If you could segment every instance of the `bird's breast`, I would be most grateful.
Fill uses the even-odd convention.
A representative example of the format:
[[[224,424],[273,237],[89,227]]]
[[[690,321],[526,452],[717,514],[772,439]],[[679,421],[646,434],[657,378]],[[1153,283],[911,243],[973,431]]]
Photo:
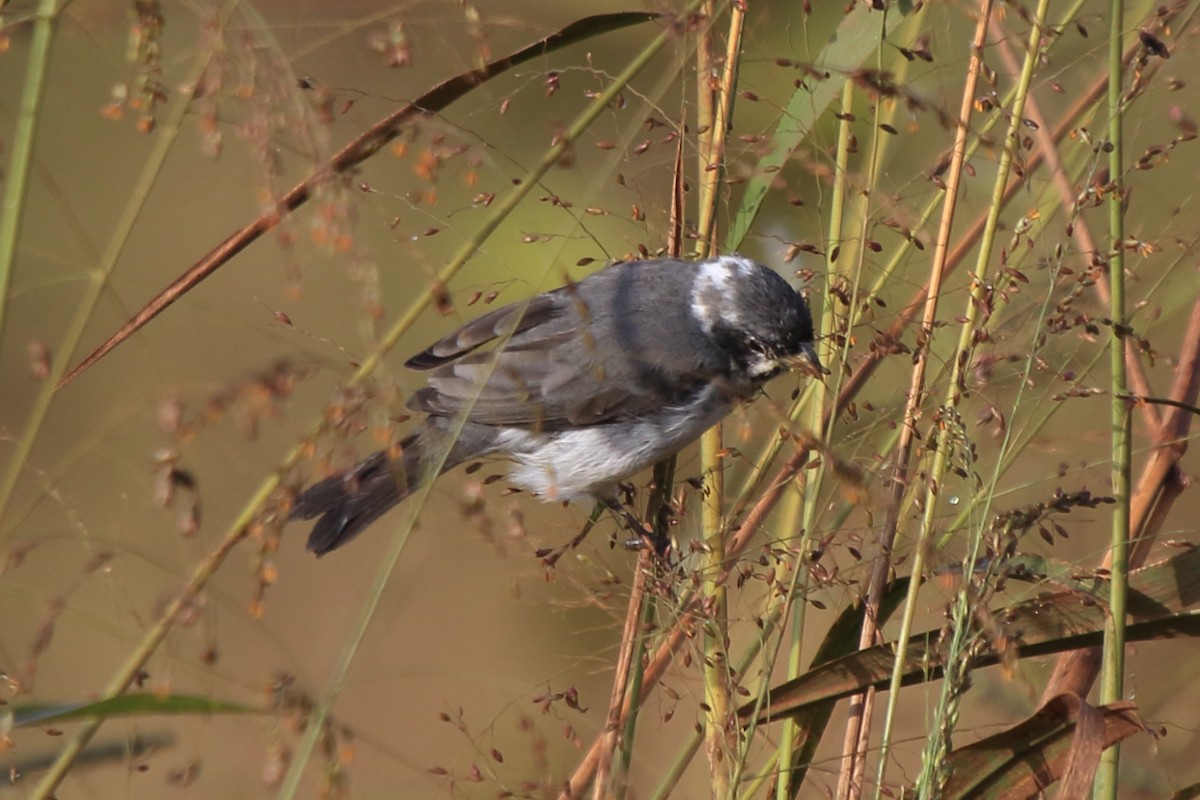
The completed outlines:
[[[641,417],[543,434],[523,429],[507,429],[501,434],[499,451],[508,453],[515,462],[510,474],[512,483],[536,494],[546,501],[573,500],[604,495],[610,492],[616,483],[625,480],[684,448],[732,411],[732,404],[723,393],[709,386],[686,404],[671,406]]]

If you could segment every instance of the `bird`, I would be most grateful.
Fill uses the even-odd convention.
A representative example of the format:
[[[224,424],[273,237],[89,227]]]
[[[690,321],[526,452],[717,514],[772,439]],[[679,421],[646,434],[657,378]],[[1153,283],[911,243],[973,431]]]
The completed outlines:
[[[290,520],[316,520],[306,548],[320,557],[346,544],[417,489],[460,464],[491,455],[511,460],[510,482],[547,502],[592,499],[620,511],[618,488],[622,482],[687,446],[737,407],[755,398],[770,379],[792,368],[827,374],[815,351],[812,317],[803,296],[776,271],[743,255],[731,254],[702,260],[659,258],[619,261],[565,286],[490,311],[473,319],[405,362],[408,369],[428,372],[427,384],[410,395],[408,409],[425,415],[398,446],[371,454],[344,473],[331,475],[297,494],[290,511]]]

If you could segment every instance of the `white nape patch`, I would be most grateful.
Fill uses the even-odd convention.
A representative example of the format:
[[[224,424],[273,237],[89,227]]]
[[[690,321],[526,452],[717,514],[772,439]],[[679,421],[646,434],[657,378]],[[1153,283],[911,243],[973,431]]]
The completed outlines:
[[[752,260],[738,254],[731,254],[718,257],[716,261],[721,264],[732,270],[735,268],[739,276],[744,278],[748,277],[759,268],[758,264]]]
[[[693,315],[701,324],[705,332],[711,332],[717,321],[724,321],[734,326],[740,321],[730,302],[737,276],[745,276],[747,267],[753,268],[753,263],[739,256],[723,256],[713,260],[702,262],[693,284],[691,303],[691,310]]]
[[[629,478],[681,449],[729,413],[733,406],[713,387],[709,387],[687,406],[667,407],[646,417],[543,434],[516,428],[504,429],[496,450],[508,453],[514,462],[509,477],[512,483],[534,493],[545,502],[565,501],[608,496],[618,482]]]

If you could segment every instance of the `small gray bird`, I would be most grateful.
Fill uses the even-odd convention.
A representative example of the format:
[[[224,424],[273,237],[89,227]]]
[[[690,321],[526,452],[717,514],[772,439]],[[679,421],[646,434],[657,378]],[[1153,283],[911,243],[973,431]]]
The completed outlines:
[[[389,457],[388,450],[375,453],[345,473],[318,482],[295,498],[291,519],[319,519],[308,538],[307,549],[320,556],[343,545],[420,486],[463,462],[489,455],[503,455],[514,461],[509,480],[548,502],[592,498],[618,509],[617,484],[687,446],[782,371],[806,363],[812,371],[823,372],[813,347],[813,323],[804,299],[776,271],[733,254],[699,262],[670,259],[619,262],[570,285],[485,313],[407,361],[408,369],[431,370],[427,384],[410,398],[408,408],[428,415]]]

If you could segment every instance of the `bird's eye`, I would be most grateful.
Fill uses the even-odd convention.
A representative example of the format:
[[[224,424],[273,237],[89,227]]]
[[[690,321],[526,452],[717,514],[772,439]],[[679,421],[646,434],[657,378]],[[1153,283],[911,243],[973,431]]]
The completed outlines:
[[[776,357],[772,355],[769,347],[762,341],[748,337],[745,341],[745,359],[743,363],[748,374],[757,380],[765,380],[779,373],[782,369]]]

